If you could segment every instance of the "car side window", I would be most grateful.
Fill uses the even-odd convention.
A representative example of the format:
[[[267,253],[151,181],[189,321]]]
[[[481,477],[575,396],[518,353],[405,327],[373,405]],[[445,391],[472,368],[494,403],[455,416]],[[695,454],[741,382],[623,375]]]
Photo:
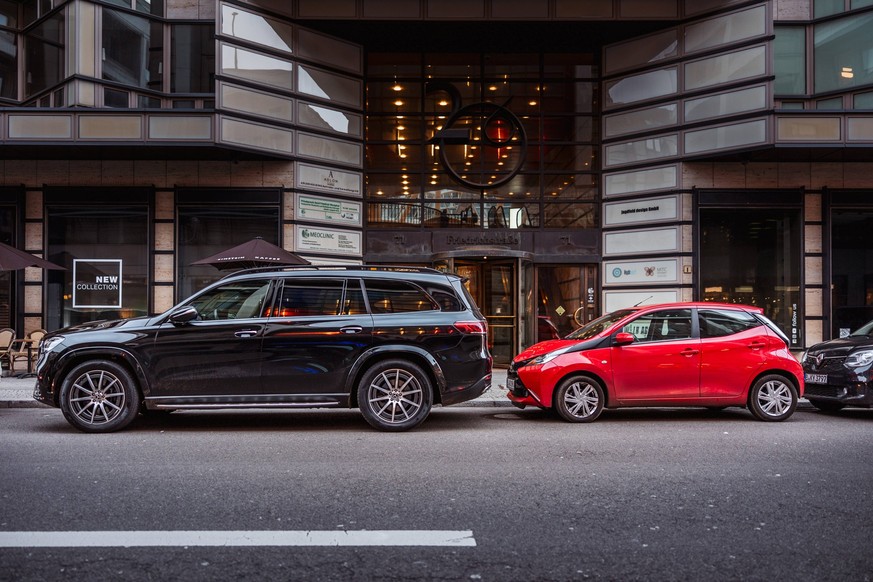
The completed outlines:
[[[752,315],[744,311],[723,309],[699,309],[698,313],[701,338],[707,338],[722,337],[746,331],[762,325],[762,323]]]
[[[196,297],[191,303],[197,310],[200,320],[207,321],[252,318],[262,317],[264,313],[264,305],[270,286],[270,281],[258,279],[238,281],[214,288]]]
[[[373,314],[397,313],[439,310],[439,305],[427,294],[422,290],[414,285],[403,281],[385,280],[366,280],[365,284],[367,297]]]
[[[633,334],[638,343],[692,338],[692,318],[690,309],[673,309],[653,312],[642,315],[622,327],[621,331]]]
[[[283,282],[282,289],[276,306],[272,313],[273,317],[289,317],[327,315],[339,315],[342,300],[344,281],[340,279],[302,279],[286,278]]]
[[[362,291],[360,280],[352,279],[347,282],[344,304],[342,314],[345,315],[355,315],[366,314],[367,310]]]

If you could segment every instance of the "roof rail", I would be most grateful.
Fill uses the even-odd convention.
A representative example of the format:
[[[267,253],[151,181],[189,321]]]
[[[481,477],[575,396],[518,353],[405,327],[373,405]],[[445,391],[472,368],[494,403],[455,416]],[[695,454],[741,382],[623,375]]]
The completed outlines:
[[[277,265],[275,266],[267,266],[248,268],[235,271],[229,273],[222,278],[243,274],[270,272],[289,272],[303,270],[328,271],[352,271],[393,272],[410,272],[440,274],[446,274],[436,269],[428,267],[387,265]]]

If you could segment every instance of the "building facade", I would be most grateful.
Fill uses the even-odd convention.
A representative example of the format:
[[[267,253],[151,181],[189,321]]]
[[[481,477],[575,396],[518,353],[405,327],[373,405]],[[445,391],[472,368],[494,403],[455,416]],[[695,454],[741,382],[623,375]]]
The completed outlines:
[[[487,319],[496,364],[504,364],[524,346],[570,331],[602,313],[642,302],[709,300],[758,304],[788,334],[795,350],[846,333],[873,316],[873,99],[873,0],[21,0],[0,0],[0,240],[64,266],[66,271],[0,272],[0,327],[55,329],[87,320],[159,313],[222,274],[194,261],[258,236],[322,264],[361,263],[427,265],[464,274]]]

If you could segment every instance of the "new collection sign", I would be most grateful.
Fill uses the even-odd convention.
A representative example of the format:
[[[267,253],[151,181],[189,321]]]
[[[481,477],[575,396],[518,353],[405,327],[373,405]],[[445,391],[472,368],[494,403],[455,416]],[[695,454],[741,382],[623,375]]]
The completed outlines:
[[[122,308],[122,259],[73,259],[73,308]]]

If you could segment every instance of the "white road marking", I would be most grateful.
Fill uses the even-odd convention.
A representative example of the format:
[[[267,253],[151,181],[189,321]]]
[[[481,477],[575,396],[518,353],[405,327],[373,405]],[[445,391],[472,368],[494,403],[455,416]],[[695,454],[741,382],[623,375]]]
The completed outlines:
[[[477,546],[471,530],[412,530],[294,531],[272,530],[244,531],[16,531],[0,532],[0,548],[27,548],[50,547],[78,548],[87,547],[164,547],[209,546],[239,547],[250,546],[439,546],[468,547]]]

